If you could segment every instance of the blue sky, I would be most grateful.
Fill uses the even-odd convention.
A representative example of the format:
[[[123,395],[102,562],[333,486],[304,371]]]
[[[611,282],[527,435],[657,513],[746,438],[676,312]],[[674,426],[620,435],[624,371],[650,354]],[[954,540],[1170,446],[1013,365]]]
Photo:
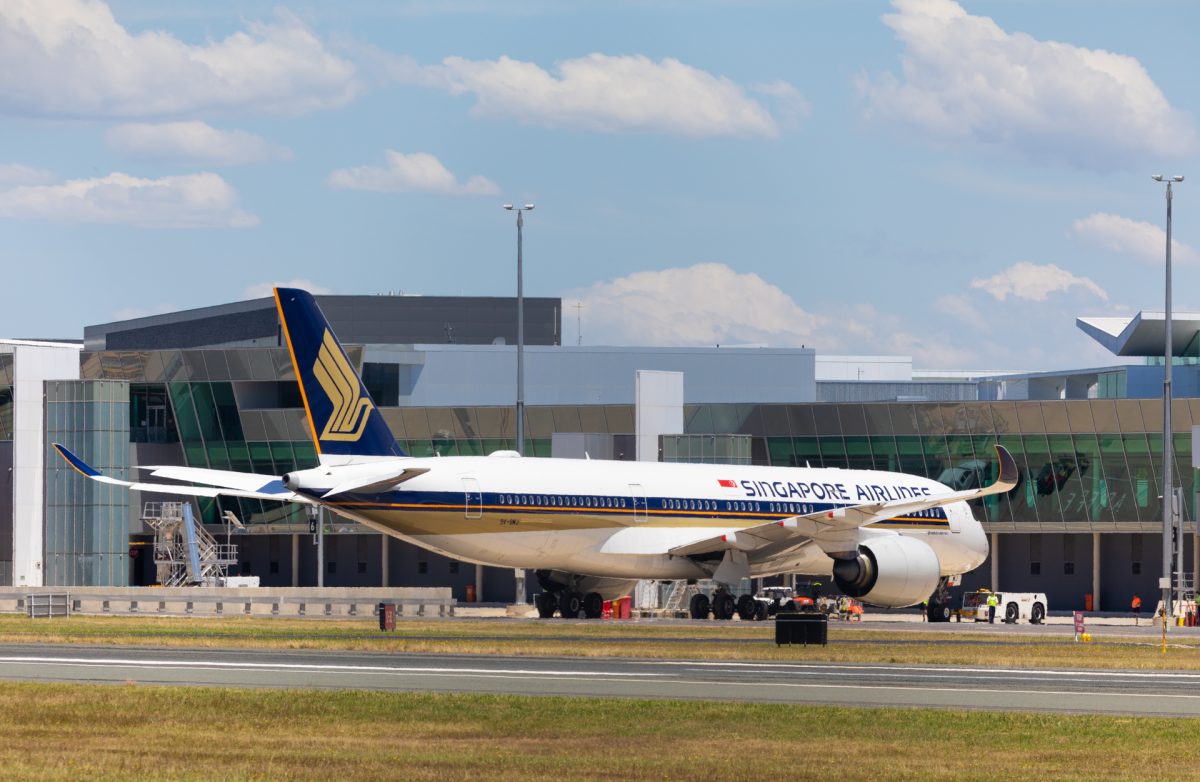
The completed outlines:
[[[0,5],[0,245],[6,280],[0,335],[77,337],[85,324],[237,300],[284,282],[335,293],[509,294],[515,292],[515,225],[503,202],[536,202],[525,229],[526,293],[564,297],[564,342],[575,342],[578,300],[585,344],[814,346],[822,353],[912,354],[918,367],[1035,370],[1112,363],[1073,323],[1076,315],[1115,315],[1162,308],[1165,203],[1150,173],[1187,174],[1175,200],[1175,308],[1200,310],[1200,209],[1194,31],[1200,28],[1200,5],[1182,2],[901,0],[882,2],[413,2],[283,3],[11,0]]]

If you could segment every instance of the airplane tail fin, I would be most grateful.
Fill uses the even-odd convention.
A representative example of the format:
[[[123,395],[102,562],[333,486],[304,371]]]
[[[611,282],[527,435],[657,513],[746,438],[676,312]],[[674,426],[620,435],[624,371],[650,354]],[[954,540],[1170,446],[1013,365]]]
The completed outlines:
[[[312,295],[301,289],[275,288],[275,298],[284,334],[298,380],[317,451],[322,456],[404,456],[391,431],[349,360]]]

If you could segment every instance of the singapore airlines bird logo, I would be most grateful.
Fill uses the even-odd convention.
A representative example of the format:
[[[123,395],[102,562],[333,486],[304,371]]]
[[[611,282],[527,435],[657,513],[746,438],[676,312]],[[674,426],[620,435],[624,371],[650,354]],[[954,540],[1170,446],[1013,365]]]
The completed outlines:
[[[360,394],[360,385],[356,375],[328,329],[327,328],[313,368],[314,375],[331,402],[332,410],[321,434],[321,440],[358,441],[362,435],[374,404]]]

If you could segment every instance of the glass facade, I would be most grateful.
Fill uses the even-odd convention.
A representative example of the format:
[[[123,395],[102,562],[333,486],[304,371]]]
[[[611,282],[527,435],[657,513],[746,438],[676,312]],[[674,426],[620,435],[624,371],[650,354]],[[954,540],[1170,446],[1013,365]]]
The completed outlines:
[[[1020,484],[1008,495],[989,498],[976,510],[992,532],[1154,531],[1161,520],[1161,403],[1155,400],[1101,398],[1088,400],[684,405],[685,436],[663,442],[667,459],[742,461],[764,465],[854,468],[899,471],[925,476],[962,490],[994,480],[996,442],[1007,446],[1020,464]],[[275,474],[316,465],[307,419],[296,397],[287,398],[280,389],[296,387],[289,355],[281,348],[88,353],[83,362],[83,376],[131,381],[128,425],[134,442],[178,442],[187,465]],[[512,407],[381,407],[402,448],[414,456],[483,454],[514,447],[515,421]],[[553,432],[629,435],[635,430],[633,405],[527,406],[526,454],[549,457]],[[1173,411],[1176,471],[1186,495],[1186,518],[1193,519],[1194,476],[1191,467],[1191,426],[1200,424],[1200,399],[1177,399]],[[274,503],[224,498],[199,502],[206,523],[216,523],[221,510],[233,510],[243,521],[307,524],[296,509]],[[394,383],[390,364],[369,366],[372,386],[389,396]],[[708,454],[704,442],[738,435],[736,452]],[[362,367],[362,348],[348,348],[352,363]],[[1108,391],[1118,392],[1116,376]]]
[[[44,536],[45,558],[45,583],[66,586],[127,586],[130,578],[128,492],[125,488],[81,479],[49,444],[56,441],[68,442],[81,458],[110,476],[125,479],[129,471],[129,387],[127,383],[98,381],[54,381],[46,383],[46,452],[45,498],[46,510]]]
[[[664,462],[749,465],[752,460],[752,437],[744,435],[664,435],[660,436],[660,451]]]

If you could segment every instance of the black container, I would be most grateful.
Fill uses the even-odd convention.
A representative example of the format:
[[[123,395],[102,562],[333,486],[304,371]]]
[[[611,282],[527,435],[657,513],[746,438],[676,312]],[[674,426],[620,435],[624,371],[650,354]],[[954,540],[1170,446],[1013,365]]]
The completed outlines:
[[[828,616],[820,613],[785,612],[775,615],[775,638],[777,645],[792,644],[800,644],[807,645],[812,644],[827,645],[828,633]]]

